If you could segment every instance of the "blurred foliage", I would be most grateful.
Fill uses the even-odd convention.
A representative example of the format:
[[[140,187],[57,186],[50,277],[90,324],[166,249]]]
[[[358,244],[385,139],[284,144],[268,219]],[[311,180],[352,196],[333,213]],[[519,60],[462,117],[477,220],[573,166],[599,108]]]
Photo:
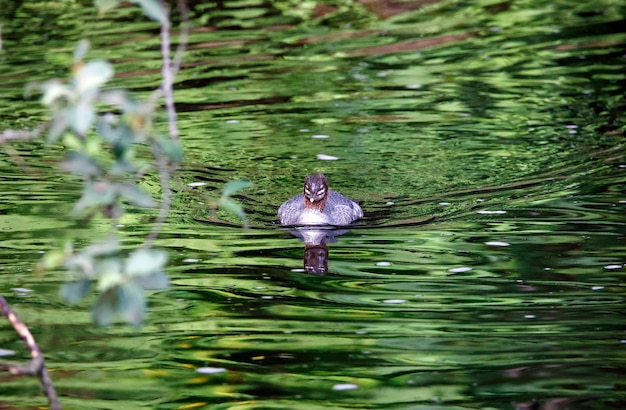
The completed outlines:
[[[217,206],[234,215],[240,218],[245,228],[249,225],[247,217],[243,207],[239,202],[231,197],[242,190],[254,186],[249,180],[234,180],[226,184],[222,190],[222,194],[217,202]]]
[[[37,271],[64,268],[71,278],[60,290],[60,296],[70,303],[78,303],[94,289],[100,293],[92,309],[93,320],[100,325],[110,325],[118,316],[128,323],[139,327],[146,317],[145,289],[162,289],[168,286],[169,280],[165,272],[167,252],[149,247],[169,211],[171,174],[182,160],[182,149],[177,137],[159,134],[153,126],[158,96],[172,94],[171,85],[165,84],[146,101],[138,101],[126,90],[106,89],[107,82],[115,76],[113,66],[105,60],[84,61],[90,44],[84,40],[75,47],[70,77],[66,80],[55,79],[29,86],[29,91],[39,91],[42,95],[41,101],[49,110],[51,119],[47,125],[47,144],[62,144],[67,154],[60,163],[60,168],[83,179],[82,197],[74,205],[73,216],[82,218],[83,223],[98,215],[110,219],[110,231],[115,232],[118,219],[123,215],[126,204],[137,207],[154,208],[160,204],[140,187],[140,182],[146,175],[159,174],[162,194],[160,214],[154,229],[142,247],[123,255],[119,238],[113,233],[103,240],[95,242],[81,250],[75,250],[70,242],[63,249],[48,252],[37,266]],[[246,215],[241,204],[231,197],[252,184],[248,181],[233,181],[226,185],[220,198],[215,205],[239,217],[247,227]],[[160,0],[135,0],[147,16],[164,26],[169,28],[168,11]],[[124,3],[118,0],[94,0],[95,4],[101,14]],[[170,123],[169,130],[176,129],[175,124]]]
[[[83,194],[74,207],[73,214],[87,220],[100,215],[110,220],[111,231],[115,232],[117,221],[123,214],[125,202],[136,207],[155,208],[158,202],[138,185],[144,176],[156,173],[160,175],[163,193],[167,195],[171,174],[182,160],[182,150],[179,141],[155,131],[153,125],[157,101],[137,101],[125,90],[104,89],[105,85],[115,74],[111,64],[104,60],[83,61],[90,45],[82,40],[75,49],[70,78],[66,80],[55,79],[31,86],[29,90],[38,89],[42,94],[41,102],[50,110],[47,138],[48,144],[61,144],[67,152],[59,167],[83,179]],[[63,249],[48,252],[37,266],[38,271],[65,268],[71,280],[61,287],[60,296],[70,303],[78,303],[94,288],[100,293],[92,309],[93,320],[100,325],[110,325],[118,316],[128,323],[138,326],[142,324],[146,316],[146,305],[145,289],[162,289],[168,286],[169,280],[164,270],[168,257],[165,251],[149,247],[149,242],[126,256],[122,255],[120,239],[113,232],[106,239],[95,242],[81,250],[75,250],[69,242]],[[146,15],[164,25],[169,25],[166,8],[157,0],[133,1],[141,7]],[[122,3],[114,0],[96,0],[95,3],[101,13]],[[169,199],[161,201],[162,210],[166,215]]]
[[[104,241],[95,243],[79,251],[74,251],[69,242],[63,250],[58,250],[47,253],[39,263],[38,270],[52,269],[62,267],[68,271],[71,281],[62,286],[60,292],[61,297],[71,303],[78,303],[94,286],[101,293],[91,310],[95,322],[101,325],[110,325],[118,314],[127,322],[137,326],[141,325],[146,315],[146,302],[143,289],[162,289],[168,287],[169,279],[164,270],[168,257],[166,251],[149,248],[140,248],[134,251],[125,259],[119,256],[120,246],[119,239],[113,235]]]
[[[159,0],[131,0],[132,3],[139,5],[147,16],[163,25],[167,25],[169,24],[167,12]],[[119,6],[124,1],[120,0],[94,0],[94,3],[102,15],[109,10]]]

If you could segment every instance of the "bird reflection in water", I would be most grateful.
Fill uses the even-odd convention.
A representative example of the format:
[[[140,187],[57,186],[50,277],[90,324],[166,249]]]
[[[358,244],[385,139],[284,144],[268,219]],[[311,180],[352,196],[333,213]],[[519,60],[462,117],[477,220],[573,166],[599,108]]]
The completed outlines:
[[[338,241],[335,237],[347,233],[346,229],[335,229],[339,226],[345,226],[362,217],[363,212],[359,205],[355,202],[336,191],[329,189],[327,179],[323,173],[308,175],[305,179],[303,193],[293,197],[281,205],[278,211],[278,217],[282,225],[297,225],[290,233],[300,238],[305,244],[304,259],[305,272],[322,275],[328,272],[328,250],[327,243]]]

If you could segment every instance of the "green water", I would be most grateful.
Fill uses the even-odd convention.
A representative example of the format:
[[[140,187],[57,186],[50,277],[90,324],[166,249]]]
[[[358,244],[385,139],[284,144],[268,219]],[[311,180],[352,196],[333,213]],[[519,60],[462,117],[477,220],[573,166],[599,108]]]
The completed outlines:
[[[57,246],[65,234],[84,244],[107,231],[102,223],[82,226],[66,217],[81,188],[51,165],[61,153],[42,144],[13,144],[35,172],[29,175],[6,155],[0,155],[0,290],[32,330],[42,349],[65,408],[82,409],[578,409],[626,408],[625,294],[626,176],[625,122],[626,8],[622,1],[502,1],[380,2],[328,2],[307,16],[306,1],[298,8],[288,1],[249,1],[203,2],[192,7],[193,32],[175,93],[186,160],[177,182],[174,208],[158,245],[169,250],[171,288],[150,295],[150,319],[140,331],[121,326],[103,329],[92,326],[87,304],[68,306],[57,295],[65,276],[60,272],[37,276],[31,270],[42,253]],[[115,84],[146,96],[160,82],[159,30],[130,6],[99,18],[88,1],[15,3],[1,12],[3,51],[0,55],[0,125],[4,128],[32,127],[46,115],[35,97],[23,96],[27,82],[65,76],[76,40],[86,37],[93,43],[89,58],[106,58],[116,65]],[[360,201],[366,215],[361,224],[329,244],[328,275],[310,275],[303,271],[304,244],[275,223],[277,206],[301,189],[304,174],[324,171],[332,188]],[[256,185],[240,196],[252,226],[244,232],[228,214],[211,215],[208,206],[226,181],[247,177]],[[35,408],[45,404],[36,381],[0,374],[0,408]],[[153,213],[132,209],[121,228],[127,245],[138,244],[150,230]],[[15,360],[28,358],[10,325],[0,325],[0,348],[16,351]]]

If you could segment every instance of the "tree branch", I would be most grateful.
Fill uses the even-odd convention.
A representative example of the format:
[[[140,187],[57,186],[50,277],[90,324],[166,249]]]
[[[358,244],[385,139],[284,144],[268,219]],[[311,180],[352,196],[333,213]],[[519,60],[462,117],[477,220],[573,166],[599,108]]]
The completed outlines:
[[[4,297],[0,295],[0,309],[2,313],[9,321],[17,333],[23,340],[30,352],[31,356],[31,360],[24,366],[5,363],[0,363],[0,368],[8,371],[13,375],[23,375],[38,376],[40,380],[43,390],[48,399],[51,410],[60,410],[61,406],[58,397],[48,373],[42,353],[27,326],[19,320],[17,314],[13,311]]]

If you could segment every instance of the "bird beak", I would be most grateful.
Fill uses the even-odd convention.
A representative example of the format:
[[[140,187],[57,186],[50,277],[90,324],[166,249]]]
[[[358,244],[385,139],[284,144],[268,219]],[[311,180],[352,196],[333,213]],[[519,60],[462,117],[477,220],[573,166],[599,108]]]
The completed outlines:
[[[315,201],[314,200],[312,197],[310,198],[309,199],[311,203]]]

